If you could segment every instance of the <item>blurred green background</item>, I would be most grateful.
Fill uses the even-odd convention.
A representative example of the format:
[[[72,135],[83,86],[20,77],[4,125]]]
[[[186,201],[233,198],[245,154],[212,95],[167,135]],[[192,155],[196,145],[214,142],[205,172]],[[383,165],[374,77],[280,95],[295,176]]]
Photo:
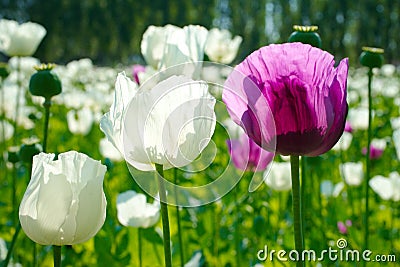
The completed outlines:
[[[339,58],[350,57],[350,63],[356,65],[362,46],[384,47],[386,63],[399,64],[400,0],[362,0],[358,1],[340,0],[182,0],[153,0],[149,1],[123,0],[0,0],[0,17],[17,20],[21,22],[30,20],[44,25],[48,32],[35,56],[46,62],[65,63],[78,58],[89,57],[98,65],[141,63],[142,59],[140,55],[140,42],[142,34],[149,25],[164,25],[169,23],[181,26],[189,24],[200,24],[207,28],[216,27],[229,29],[233,34],[242,36],[244,40],[237,58],[237,62],[259,47],[272,43],[285,42],[292,31],[292,24],[309,25],[318,25],[323,42],[322,48],[334,54]]]

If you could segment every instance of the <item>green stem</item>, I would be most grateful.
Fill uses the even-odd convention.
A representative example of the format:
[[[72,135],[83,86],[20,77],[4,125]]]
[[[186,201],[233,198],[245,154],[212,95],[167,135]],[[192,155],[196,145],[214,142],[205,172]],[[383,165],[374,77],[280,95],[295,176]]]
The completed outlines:
[[[180,207],[178,204],[178,198],[177,193],[175,190],[176,208],[176,214],[178,231],[178,235],[180,252],[180,261],[181,267],[183,267],[185,262],[184,259],[184,250],[182,234],[181,222],[180,215]],[[179,178],[177,174],[177,168],[174,168],[173,171],[174,178],[174,182],[177,186],[179,183]],[[175,189],[176,191],[176,186]]]
[[[294,234],[295,248],[298,252],[301,260],[301,256],[303,249],[303,243],[304,243],[303,239],[302,220],[301,201],[301,197],[300,193],[301,189],[299,175],[299,156],[290,155],[290,159],[291,167],[292,189],[292,199],[294,223]],[[300,260],[296,264],[297,267],[304,267],[304,262]]]
[[[12,166],[12,210],[12,221],[14,226],[18,220],[17,209],[17,201],[16,197],[17,187],[17,174],[18,176],[17,170],[16,163],[13,163]],[[6,168],[7,170],[7,167]]]
[[[235,210],[236,216],[235,221],[236,219],[235,226],[235,231],[234,236],[236,251],[236,266],[240,267],[241,266],[240,261],[241,261],[240,256],[240,213],[240,206],[238,202],[238,188],[239,184],[237,184],[235,188],[233,190],[233,194],[235,206]]]
[[[372,94],[371,90],[373,72],[371,67],[368,72],[368,119],[367,142],[366,164],[365,187],[365,206],[364,219],[363,221],[365,229],[364,230],[364,250],[368,249],[368,241],[369,231],[368,229],[369,223],[368,219],[369,215],[369,191],[370,169],[370,150],[372,134]],[[364,267],[366,264],[364,261]]]
[[[4,261],[2,266],[5,267],[7,266],[12,254],[14,249],[15,243],[17,239],[21,229],[21,224],[19,220],[15,230],[11,243],[9,249],[7,253],[6,259]],[[29,179],[32,175],[32,162],[31,162],[28,167],[29,171],[29,173],[28,171]],[[16,172],[15,164],[13,164],[14,168],[13,170],[14,170],[13,176],[16,177],[17,173]],[[34,264],[33,264],[35,267],[36,259],[36,255],[34,255],[33,260],[34,260]],[[14,207],[13,208],[13,210],[16,210]],[[16,191],[12,192],[15,193],[15,192]]]
[[[20,102],[22,87],[20,64],[20,62],[21,60],[19,56],[17,59],[17,90],[16,99],[15,114],[15,118],[13,122],[14,131],[13,142],[13,146],[15,146],[17,145],[18,137],[18,121],[20,106]]]
[[[168,209],[166,191],[164,183],[163,166],[159,164],[155,164],[156,170],[159,175],[157,178],[158,178],[159,188],[159,193],[161,209],[161,213],[163,229],[164,253],[165,263],[165,267],[172,267],[172,259],[170,243],[171,239],[170,240],[169,218],[168,213]]]
[[[2,142],[3,146],[2,151],[6,151],[7,145],[6,147],[5,130],[5,111],[4,92],[3,81],[0,77],[0,83],[1,81],[0,88],[0,96],[1,110],[0,119],[1,117],[2,129],[1,136],[3,141]],[[4,163],[6,162],[4,159]],[[5,168],[6,170],[8,169],[6,168]]]
[[[307,193],[306,190],[308,186],[307,184],[306,186],[306,158],[307,157],[303,156],[301,158],[301,183],[301,199],[301,206],[304,211],[306,211],[301,218],[302,222],[301,220],[302,227],[306,227],[305,220],[305,219],[308,215],[307,210],[311,208],[308,204],[310,203],[305,201],[310,199],[304,195],[308,194]],[[319,184],[321,183],[317,183],[315,184]]]
[[[139,262],[139,267],[142,267],[142,238],[141,229],[139,226],[138,231],[138,246]]]
[[[54,267],[61,267],[61,246],[53,245],[53,255],[54,263]]]
[[[16,227],[15,232],[14,234],[6,257],[2,264],[2,267],[7,267],[9,262],[11,258],[12,253],[16,242],[17,240],[18,235],[21,229],[21,225],[19,222]]]
[[[390,248],[392,252],[394,249],[394,218],[395,208],[394,201],[391,201],[390,210],[391,214],[390,223]]]
[[[46,152],[47,144],[48,130],[49,124],[50,108],[51,104],[51,100],[47,98],[43,104],[43,105],[45,109],[45,118],[44,125],[43,142],[43,152]]]

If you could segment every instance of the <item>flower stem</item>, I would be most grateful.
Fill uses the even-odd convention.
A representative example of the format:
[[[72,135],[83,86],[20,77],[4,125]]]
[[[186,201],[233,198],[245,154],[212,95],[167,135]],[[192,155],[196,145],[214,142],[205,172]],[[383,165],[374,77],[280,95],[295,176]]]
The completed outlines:
[[[301,183],[300,194],[301,203],[300,203],[302,208],[305,212],[304,213],[301,217],[301,223],[302,227],[306,227],[305,220],[305,219],[308,215],[307,211],[310,210],[309,202],[306,203],[306,200],[309,200],[309,196],[307,190],[309,186],[310,185],[306,185],[306,179],[307,181],[306,174],[306,156],[301,156],[301,160],[300,162],[301,166],[300,171],[301,169],[301,176],[300,174]]]
[[[163,166],[159,164],[155,164],[156,170],[159,175],[157,178],[158,178],[159,188],[159,195],[160,199],[161,211],[163,229],[164,253],[165,263],[165,267],[172,267],[172,259],[170,243],[170,233],[169,224],[168,207],[167,202],[166,191],[163,178]]]
[[[175,190],[176,206],[176,215],[177,221],[178,233],[180,256],[180,266],[183,267],[185,262],[184,259],[184,251],[183,242],[181,225],[180,214],[180,207],[178,204],[178,198],[177,193]],[[174,178],[174,182],[177,186],[179,182],[179,178],[177,172],[177,168],[174,168],[173,171]]]
[[[53,255],[54,263],[54,267],[61,267],[61,246],[53,245]]]
[[[241,246],[240,241],[240,206],[238,202],[238,190],[239,184],[237,184],[235,188],[233,190],[233,194],[235,206],[235,214],[236,212],[234,236],[236,253],[236,266],[241,266],[240,250]]]
[[[142,238],[141,229],[139,226],[138,231],[138,246],[139,262],[139,267],[142,267]]]
[[[17,211],[18,210],[17,205],[17,196],[16,198],[17,192],[17,177],[18,173],[17,172],[17,168],[16,163],[12,163],[12,221],[14,226],[16,224],[18,220],[18,216]],[[7,167],[6,168],[7,170]]]
[[[371,90],[373,72],[371,67],[368,72],[368,119],[367,142],[366,165],[365,193],[365,202],[364,225],[365,229],[364,230],[364,250],[368,249],[368,239],[369,233],[368,229],[369,221],[368,223],[369,209],[369,191],[370,169],[370,150],[372,134],[372,88]],[[367,263],[364,263],[364,267],[365,265]]]
[[[21,225],[22,224],[18,223],[15,230],[10,246],[5,259],[2,263],[2,267],[7,267],[10,260],[18,235],[21,229]]]
[[[299,254],[299,260],[296,264],[297,267],[303,267],[304,265],[303,261],[301,261],[301,256],[303,249],[303,239],[302,222],[301,201],[301,197],[300,193],[301,189],[299,175],[299,156],[290,155],[290,159],[291,167],[292,189],[292,203],[293,207],[294,227],[294,234],[295,248]]]
[[[18,128],[18,121],[20,106],[21,91],[23,90],[22,87],[21,69],[20,64],[21,66],[21,58],[19,57],[17,57],[17,90],[16,99],[15,114],[15,118],[13,122],[14,131],[13,142],[13,146],[15,146],[17,145],[18,137],[17,126]]]
[[[50,112],[51,100],[47,98],[43,104],[43,105],[45,109],[45,118],[44,125],[43,142],[43,152],[46,152],[47,142],[48,133],[49,121]]]

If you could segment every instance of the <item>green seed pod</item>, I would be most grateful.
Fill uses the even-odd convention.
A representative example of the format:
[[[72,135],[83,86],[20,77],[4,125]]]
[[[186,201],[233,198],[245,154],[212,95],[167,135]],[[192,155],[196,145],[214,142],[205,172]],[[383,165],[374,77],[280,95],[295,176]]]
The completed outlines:
[[[27,140],[25,140],[23,145],[21,147],[19,152],[19,156],[20,160],[26,163],[32,163],[33,157],[34,156],[38,154],[42,151],[42,146],[38,143],[38,139],[34,138]]]
[[[32,95],[44,97],[46,100],[50,100],[54,96],[60,94],[62,90],[61,82],[57,75],[52,71],[54,65],[51,64],[43,65],[34,68],[38,71],[31,76],[29,84],[29,90]]]
[[[322,44],[322,43],[321,39],[319,35],[316,31],[318,30],[318,26],[304,26],[294,25],[293,28],[294,32],[289,36],[288,42],[300,42],[305,44],[309,44],[315,47],[320,48]]]
[[[383,62],[383,56],[384,50],[380,48],[370,47],[363,47],[362,50],[363,51],[360,56],[360,61],[361,65],[371,68],[379,68],[382,66]]]

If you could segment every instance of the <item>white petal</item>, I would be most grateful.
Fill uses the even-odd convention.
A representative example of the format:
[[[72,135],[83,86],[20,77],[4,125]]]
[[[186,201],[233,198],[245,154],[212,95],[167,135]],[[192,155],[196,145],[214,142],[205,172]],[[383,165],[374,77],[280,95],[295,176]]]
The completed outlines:
[[[141,45],[141,52],[146,61],[146,63],[156,69],[158,69],[160,61],[165,53],[165,46],[168,36],[181,28],[171,25],[167,25],[163,27],[159,27],[151,25],[146,30],[143,35]]]
[[[346,183],[347,184],[351,186],[358,186],[362,183],[364,176],[363,168],[363,164],[360,162],[354,163],[356,162],[347,162],[339,165],[340,172],[342,176]]]
[[[229,64],[233,61],[237,54],[240,45],[242,41],[242,37],[236,36],[232,39],[231,33],[226,29],[221,30],[214,28],[210,30],[205,48],[205,52],[211,61],[222,63],[225,64]]]
[[[373,176],[369,182],[370,187],[374,190],[373,191],[377,193],[381,198],[385,200],[389,200],[393,195],[393,190],[391,181],[389,179],[379,175],[374,177]]]
[[[400,201],[400,176],[398,172],[391,172],[389,175],[389,179],[391,180],[393,193],[392,200],[396,202],[399,201]]]
[[[88,182],[85,188],[80,192],[79,197],[78,203],[79,207],[77,215],[75,219],[76,221],[76,228],[77,230],[74,236],[74,240],[71,244],[81,243],[93,237],[100,229],[103,225],[105,220],[106,214],[106,200],[102,185],[103,181],[104,174],[100,173],[95,179]]]
[[[61,175],[54,175],[50,174],[47,183],[41,182],[39,187],[35,194],[29,195],[26,196],[26,200],[21,203],[20,210],[20,219],[21,225],[27,235],[36,242],[43,245],[60,244],[62,234],[60,230],[69,211],[70,206],[72,202],[72,192],[70,188],[70,185],[65,176]],[[31,210],[38,216],[31,216],[30,211],[25,208],[30,206],[35,206],[35,209]]]
[[[167,168],[173,166],[180,167],[186,165],[195,159],[208,143],[214,131],[215,125],[215,115],[214,111],[215,99],[207,92],[207,83],[200,81],[195,81],[183,76],[172,76],[158,84],[150,90],[141,90],[132,100],[126,113],[124,133],[124,157],[128,163],[141,170],[149,170],[137,164],[141,162],[145,166],[155,163],[162,164]]]
[[[120,151],[116,149],[114,145],[106,138],[102,138],[100,141],[99,146],[100,153],[101,153],[103,157],[108,158],[115,161],[120,161],[124,158],[123,157]]]
[[[122,153],[123,152],[122,137],[123,120],[123,116],[127,108],[129,103],[136,93],[137,89],[136,84],[127,77],[124,72],[118,74],[117,79],[115,84],[114,101],[110,108],[110,111],[103,116],[100,121],[100,128],[106,136],[107,138],[115,147],[118,150]]]
[[[340,193],[341,193],[344,188],[345,184],[342,182],[338,182],[340,183],[337,183],[334,187],[332,194],[332,196],[336,198],[337,197],[338,197]]]
[[[264,172],[264,180],[266,184],[274,190],[279,191],[287,191],[291,189],[291,178],[290,163],[288,162],[271,162],[272,165],[269,171],[269,168],[266,169],[268,170]]]
[[[135,191],[129,190],[118,195],[117,200],[117,212],[118,219],[120,223],[126,226],[147,228],[152,226],[159,221],[160,214],[160,206],[156,203],[150,204],[146,202],[146,196],[142,194],[136,193]]]
[[[349,148],[350,144],[351,144],[353,135],[351,133],[347,132],[343,132],[343,133],[339,140],[332,149],[336,151],[341,151],[339,150],[345,151]]]

